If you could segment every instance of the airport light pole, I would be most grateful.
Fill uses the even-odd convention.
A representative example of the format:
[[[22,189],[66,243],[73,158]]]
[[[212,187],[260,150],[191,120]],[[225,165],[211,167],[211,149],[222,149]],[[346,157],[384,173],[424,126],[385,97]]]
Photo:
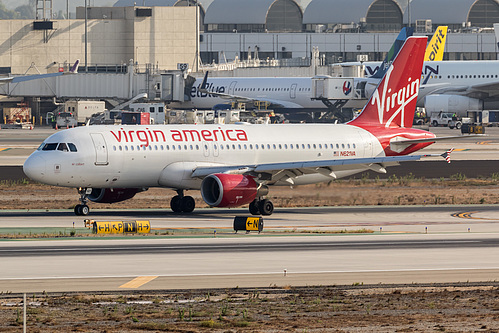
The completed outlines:
[[[88,55],[87,48],[88,41],[87,30],[88,21],[87,12],[87,0],[83,0],[85,1],[85,22],[84,26],[85,30],[85,51],[85,71],[87,74],[88,70],[87,55]]]

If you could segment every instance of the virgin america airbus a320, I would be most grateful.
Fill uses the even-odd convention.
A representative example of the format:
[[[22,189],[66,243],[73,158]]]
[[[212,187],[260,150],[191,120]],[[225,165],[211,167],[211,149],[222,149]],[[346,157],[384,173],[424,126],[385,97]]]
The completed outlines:
[[[272,202],[265,198],[272,186],[309,184],[328,181],[369,170],[385,173],[386,167],[432,155],[409,155],[441,139],[429,132],[411,128],[414,114],[426,44],[426,37],[412,37],[407,40],[359,116],[346,124],[279,124],[257,125],[245,124],[223,125],[167,125],[89,126],[65,130],[51,135],[41,145],[24,163],[24,172],[32,179],[45,184],[77,188],[81,202],[73,209],[78,216],[89,214],[88,201],[110,203],[126,200],[151,187],[162,187],[172,189],[177,193],[169,204],[174,212],[192,212],[195,207],[195,200],[184,192],[191,190],[200,190],[204,201],[211,207],[235,207],[248,204],[251,214],[271,215],[274,208]],[[442,155],[448,159],[448,151]]]

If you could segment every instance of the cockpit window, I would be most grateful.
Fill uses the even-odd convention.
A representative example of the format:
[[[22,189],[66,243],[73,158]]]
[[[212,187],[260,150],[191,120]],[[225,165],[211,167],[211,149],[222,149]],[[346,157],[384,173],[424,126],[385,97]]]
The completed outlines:
[[[69,148],[71,152],[77,152],[77,150],[76,146],[72,143],[68,143]]]
[[[58,145],[58,143],[46,143],[44,147],[41,149],[45,151],[56,150],[56,149]]]
[[[67,143],[60,143],[58,146],[57,150],[66,152],[70,150],[68,148],[66,144]]]

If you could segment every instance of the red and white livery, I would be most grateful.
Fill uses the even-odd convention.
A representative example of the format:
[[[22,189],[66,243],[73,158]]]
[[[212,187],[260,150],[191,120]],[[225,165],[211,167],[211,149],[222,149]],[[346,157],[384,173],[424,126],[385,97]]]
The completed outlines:
[[[367,170],[386,172],[385,168],[403,161],[416,160],[428,155],[408,155],[429,145],[437,140],[431,132],[411,128],[413,119],[426,44],[426,37],[411,37],[407,41],[360,115],[347,124],[189,125],[107,126],[86,126],[62,131],[52,135],[24,163],[24,172],[33,180],[52,185],[78,188],[81,198],[74,211],[78,215],[86,215],[89,211],[86,201],[105,202],[116,202],[129,199],[139,192],[151,187],[163,187],[175,190],[178,194],[171,199],[171,209],[176,212],[192,212],[195,206],[194,199],[184,193],[188,190],[200,190],[204,200],[209,206],[234,207],[249,204],[251,214],[270,215],[273,211],[273,205],[266,197],[270,186],[317,183],[347,176]]]

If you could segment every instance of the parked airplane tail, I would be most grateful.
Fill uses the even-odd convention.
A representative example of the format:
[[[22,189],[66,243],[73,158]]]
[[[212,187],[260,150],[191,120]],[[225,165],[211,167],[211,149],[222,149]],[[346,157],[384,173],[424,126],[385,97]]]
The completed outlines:
[[[447,34],[448,26],[439,26],[436,30],[426,49],[424,61],[443,61],[443,56]]]
[[[412,127],[419,87],[426,45],[427,37],[409,37],[403,45],[401,50],[388,70],[359,116],[347,124],[363,127],[403,127],[408,128]]]
[[[386,56],[378,69],[371,77],[373,78],[377,78],[381,79],[385,74],[391,63],[393,62],[400,50],[407,38],[413,35],[413,28],[407,27],[403,27],[400,32]]]
[[[77,59],[73,66],[70,68],[69,72],[72,73],[76,73],[74,74],[78,73],[78,69],[80,60],[78,59]]]

